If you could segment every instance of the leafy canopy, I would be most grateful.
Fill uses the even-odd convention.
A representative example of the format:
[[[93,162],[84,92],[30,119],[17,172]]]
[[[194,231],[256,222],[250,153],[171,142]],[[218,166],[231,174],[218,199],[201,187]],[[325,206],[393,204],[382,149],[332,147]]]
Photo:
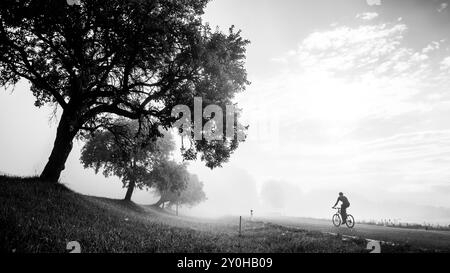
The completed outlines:
[[[186,205],[192,207],[206,200],[206,195],[203,190],[203,183],[199,180],[197,175],[191,174],[187,171],[185,164],[179,164],[173,161],[169,161],[157,166],[152,173],[154,181],[153,187],[156,193],[160,195],[160,199],[157,204],[168,203],[169,206],[178,205]]]
[[[118,176],[122,181],[124,187],[128,187],[132,183],[139,188],[151,187],[153,181],[151,173],[158,164],[168,161],[171,153],[176,148],[170,133],[164,134],[164,137],[152,138],[148,138],[143,127],[147,124],[140,125],[136,122],[131,122],[123,120],[119,120],[105,130],[100,130],[86,137],[86,142],[82,149],[80,160],[83,164],[85,168],[93,168],[97,174],[102,168],[104,176]]]

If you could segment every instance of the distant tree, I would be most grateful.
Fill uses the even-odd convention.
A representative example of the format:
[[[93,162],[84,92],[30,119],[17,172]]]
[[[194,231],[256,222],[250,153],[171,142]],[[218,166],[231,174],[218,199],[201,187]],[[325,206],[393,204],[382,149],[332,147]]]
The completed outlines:
[[[187,183],[186,188],[176,193],[174,199],[170,201],[169,205],[176,205],[183,206],[185,205],[191,207],[195,206],[207,199],[204,191],[203,190],[203,182],[199,180],[198,176],[190,173],[189,179]]]
[[[154,138],[150,138],[145,131],[149,130],[145,123],[141,124],[124,120],[119,120],[114,123],[90,135],[86,136],[86,142],[82,149],[80,160],[85,168],[93,168],[97,174],[102,168],[104,176],[117,176],[123,181],[123,187],[129,188],[126,193],[125,200],[130,200],[134,189],[137,187],[140,189],[151,187],[152,177],[151,173],[156,165],[161,164],[169,159],[170,153],[174,150],[175,146],[170,134],[166,133],[164,137]]]
[[[175,199],[179,192],[185,190],[189,181],[189,173],[187,170],[187,165],[184,163],[178,163],[174,161],[168,160],[170,161],[163,161],[154,168],[151,174],[152,185],[156,192],[160,197],[159,201],[153,205],[160,206]]]
[[[244,66],[246,41],[232,26],[227,34],[213,30],[200,19],[208,0],[83,0],[69,6],[65,0],[0,0],[0,86],[15,85],[21,78],[31,82],[31,91],[36,98],[35,106],[51,105],[62,109],[53,149],[41,175],[44,181],[57,182],[72,148],[73,139],[106,126],[118,116],[153,124],[153,131],[147,132],[152,136],[158,135],[157,127],[170,128],[176,120],[171,115],[172,108],[179,104],[191,105],[194,97],[202,97],[205,103],[223,107],[231,102],[236,93],[244,90],[248,82]],[[197,153],[201,153],[201,158],[211,168],[220,166],[238,146],[238,140],[225,138],[219,141],[196,141],[193,147],[182,154],[187,159],[197,158]],[[232,129],[238,131],[238,127],[233,124]]]
[[[156,191],[161,197],[155,205],[156,206],[160,206],[166,203],[170,207],[175,205],[180,206],[187,206],[192,207],[206,200],[206,195],[203,189],[203,183],[199,180],[197,175],[187,173],[187,179],[179,180],[171,180],[164,183],[154,183]],[[172,183],[175,187],[171,187]]]

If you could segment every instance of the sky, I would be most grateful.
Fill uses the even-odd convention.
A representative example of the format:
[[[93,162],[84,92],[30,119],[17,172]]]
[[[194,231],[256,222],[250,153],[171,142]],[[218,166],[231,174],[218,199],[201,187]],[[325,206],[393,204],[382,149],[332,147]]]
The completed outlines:
[[[348,0],[344,1],[322,0],[311,1],[289,0],[213,0],[206,9],[204,21],[225,31],[232,25],[242,30],[242,36],[251,41],[247,49],[247,71],[251,85],[235,99],[243,110],[243,121],[250,126],[247,139],[223,168],[210,170],[201,162],[191,162],[189,169],[204,182],[207,201],[185,213],[208,216],[227,214],[247,215],[252,208],[256,215],[284,215],[329,218],[339,190],[345,193],[351,204],[349,211],[358,219],[394,219],[417,222],[450,223],[450,35],[450,1],[432,0]],[[50,154],[58,121],[49,108],[36,109],[28,84],[22,81],[14,90],[0,91],[0,171],[17,175],[38,175]],[[118,178],[106,178],[82,167],[79,161],[81,143],[76,143],[60,180],[72,189],[85,194],[122,199],[126,192]],[[157,199],[150,192],[142,191],[135,194],[133,201],[148,204]]]

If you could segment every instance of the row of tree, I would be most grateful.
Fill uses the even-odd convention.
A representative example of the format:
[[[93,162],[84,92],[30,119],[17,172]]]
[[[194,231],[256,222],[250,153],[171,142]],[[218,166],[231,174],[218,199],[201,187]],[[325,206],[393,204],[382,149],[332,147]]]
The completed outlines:
[[[176,205],[186,205],[193,206],[206,199],[203,189],[203,184],[196,175],[188,173],[186,163],[178,163],[171,158],[175,145],[172,135],[168,132],[161,133],[161,137],[149,137],[147,132],[149,124],[130,121],[123,119],[118,119],[113,123],[94,133],[85,136],[86,142],[81,152],[81,161],[85,168],[93,168],[97,174],[101,170],[105,176],[117,176],[123,181],[123,187],[128,189],[124,199],[130,201],[135,188],[144,189],[154,189],[160,196],[160,200],[155,204],[162,207],[167,202],[169,206]]]

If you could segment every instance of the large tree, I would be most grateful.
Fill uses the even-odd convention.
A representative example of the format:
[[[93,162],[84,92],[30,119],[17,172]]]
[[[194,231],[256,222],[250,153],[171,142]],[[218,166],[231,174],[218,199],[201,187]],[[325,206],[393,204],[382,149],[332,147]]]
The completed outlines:
[[[93,168],[97,174],[101,169],[105,177],[112,176],[117,176],[123,181],[123,187],[127,189],[125,200],[131,200],[133,192],[136,187],[140,189],[152,187],[152,172],[156,166],[163,164],[168,161],[171,154],[175,148],[175,144],[170,133],[161,134],[164,137],[153,138],[149,137],[148,130],[153,130],[145,123],[131,122],[121,119],[93,133],[86,136],[86,142],[82,149],[80,160],[85,168]]]
[[[232,27],[227,34],[213,30],[200,19],[208,0],[85,0],[79,5],[69,5],[64,0],[0,0],[0,86],[15,85],[21,78],[31,82],[31,91],[36,98],[35,105],[39,107],[48,104],[62,109],[52,152],[41,176],[44,181],[57,182],[70,152],[74,138],[103,127],[119,116],[138,121],[153,124],[152,128],[171,127],[175,120],[171,115],[172,108],[180,103],[192,106],[193,97],[202,97],[205,103],[223,106],[231,103],[235,93],[244,90],[248,83],[244,66],[246,41]],[[209,167],[219,166],[227,160],[238,144],[237,140],[224,138],[218,141],[195,141],[194,145],[182,155],[189,159],[197,158],[198,152]],[[157,129],[148,133],[158,135]]]

